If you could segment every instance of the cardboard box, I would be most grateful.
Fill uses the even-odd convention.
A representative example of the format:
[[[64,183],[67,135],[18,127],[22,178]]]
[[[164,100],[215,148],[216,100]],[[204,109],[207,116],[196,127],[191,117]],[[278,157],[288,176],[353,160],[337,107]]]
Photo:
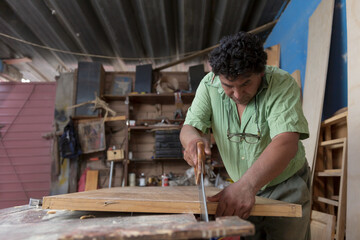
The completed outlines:
[[[124,151],[123,149],[119,149],[117,150],[108,150],[107,153],[107,160],[110,161],[123,160],[124,158]]]

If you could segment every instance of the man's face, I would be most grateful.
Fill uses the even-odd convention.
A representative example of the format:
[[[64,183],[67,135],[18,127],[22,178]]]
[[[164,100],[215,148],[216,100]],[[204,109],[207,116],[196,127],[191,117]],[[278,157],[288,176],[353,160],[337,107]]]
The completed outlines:
[[[232,81],[231,81],[227,79],[222,75],[219,76],[221,83],[222,86],[226,95],[230,97],[236,104],[245,105],[247,105],[250,101],[256,94],[259,87],[261,83],[262,76],[265,75],[262,73],[258,74],[254,73],[256,74],[250,74],[242,76],[240,76],[234,80]]]

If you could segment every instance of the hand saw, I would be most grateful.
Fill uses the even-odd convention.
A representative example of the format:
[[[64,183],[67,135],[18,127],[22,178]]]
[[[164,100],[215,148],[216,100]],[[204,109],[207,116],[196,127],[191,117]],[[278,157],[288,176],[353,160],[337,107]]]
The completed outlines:
[[[209,222],[207,206],[205,191],[204,186],[204,173],[205,167],[204,169],[205,156],[204,143],[202,142],[198,142],[197,145],[197,164],[195,167],[195,175],[196,185],[198,185],[199,196],[201,212],[201,220],[204,221]]]

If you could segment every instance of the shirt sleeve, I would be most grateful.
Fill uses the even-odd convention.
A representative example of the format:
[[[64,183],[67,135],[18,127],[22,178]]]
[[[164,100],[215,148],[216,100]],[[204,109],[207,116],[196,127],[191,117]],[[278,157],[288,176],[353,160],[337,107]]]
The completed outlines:
[[[273,74],[271,82],[271,90],[267,100],[267,121],[269,126],[270,132],[270,137],[272,138],[281,133],[288,132],[298,132],[300,135],[300,141],[309,137],[308,124],[303,112],[300,97],[300,89],[290,74],[286,74],[279,76],[281,74]]]
[[[203,133],[207,133],[209,128],[211,127],[211,122],[212,110],[209,92],[208,86],[205,82],[209,80],[212,77],[213,73],[208,73],[203,79],[200,83],[197,89],[195,97],[189,109],[188,109],[184,125],[190,125],[198,129]]]

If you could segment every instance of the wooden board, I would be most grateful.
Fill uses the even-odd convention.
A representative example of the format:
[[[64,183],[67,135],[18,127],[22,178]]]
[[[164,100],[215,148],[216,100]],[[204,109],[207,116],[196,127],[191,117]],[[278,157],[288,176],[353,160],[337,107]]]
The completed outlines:
[[[191,213],[200,214],[200,206],[197,186],[177,186],[175,187],[129,187],[105,189],[53,196],[43,197],[43,209],[60,209],[75,210],[98,211],[131,212],[162,213]],[[256,216],[274,216],[297,217],[301,217],[302,213],[301,205],[287,203],[265,198],[257,197],[255,205],[251,211],[251,215]],[[215,214],[218,202],[208,202],[208,210],[209,214]],[[213,196],[221,190],[213,187],[206,187],[206,196]]]
[[[301,85],[301,75],[300,70],[295,70],[291,75],[295,80],[301,91],[302,86]]]
[[[327,73],[332,28],[334,5],[334,0],[322,0],[312,15],[309,20],[308,44],[305,80],[304,86],[303,105],[304,114],[308,122],[310,135],[308,139],[303,140],[306,153],[306,157],[310,167],[313,168],[313,163],[316,156],[316,152],[321,121]]]
[[[86,174],[86,178],[85,191],[94,190],[96,190],[98,186],[98,179],[99,171],[97,170],[88,170]]]
[[[278,44],[273,46],[272,46],[265,49],[265,53],[266,52],[268,57],[267,60],[267,65],[279,67],[280,65],[280,44]]]
[[[249,235],[253,235],[255,230],[253,225],[249,222],[236,217],[224,217],[208,222],[198,222],[192,214],[151,215],[147,214],[137,215],[132,216],[128,213],[90,212],[58,210],[54,211],[50,214],[45,210],[27,206],[22,206],[18,207],[10,208],[0,210],[0,236],[7,239],[91,239],[116,239],[120,240],[129,239],[142,239],[146,240],[153,239],[199,239],[203,238],[208,239],[236,235],[244,236]]]
[[[346,0],[347,48],[348,84],[348,161],[347,176],[348,174],[347,189],[349,190],[347,193],[346,229],[346,239],[358,239],[360,235],[359,219],[360,213],[359,201],[360,191],[360,160],[359,162],[360,150],[359,146],[360,138],[360,103],[359,99],[360,93],[360,83],[359,79],[360,71],[360,47],[359,43],[360,35],[360,7],[359,0]]]
[[[334,239],[335,227],[335,221],[336,217],[333,215],[320,212],[313,210],[312,209],[311,217],[311,221],[310,225],[311,229],[311,239],[314,240],[325,240]]]

